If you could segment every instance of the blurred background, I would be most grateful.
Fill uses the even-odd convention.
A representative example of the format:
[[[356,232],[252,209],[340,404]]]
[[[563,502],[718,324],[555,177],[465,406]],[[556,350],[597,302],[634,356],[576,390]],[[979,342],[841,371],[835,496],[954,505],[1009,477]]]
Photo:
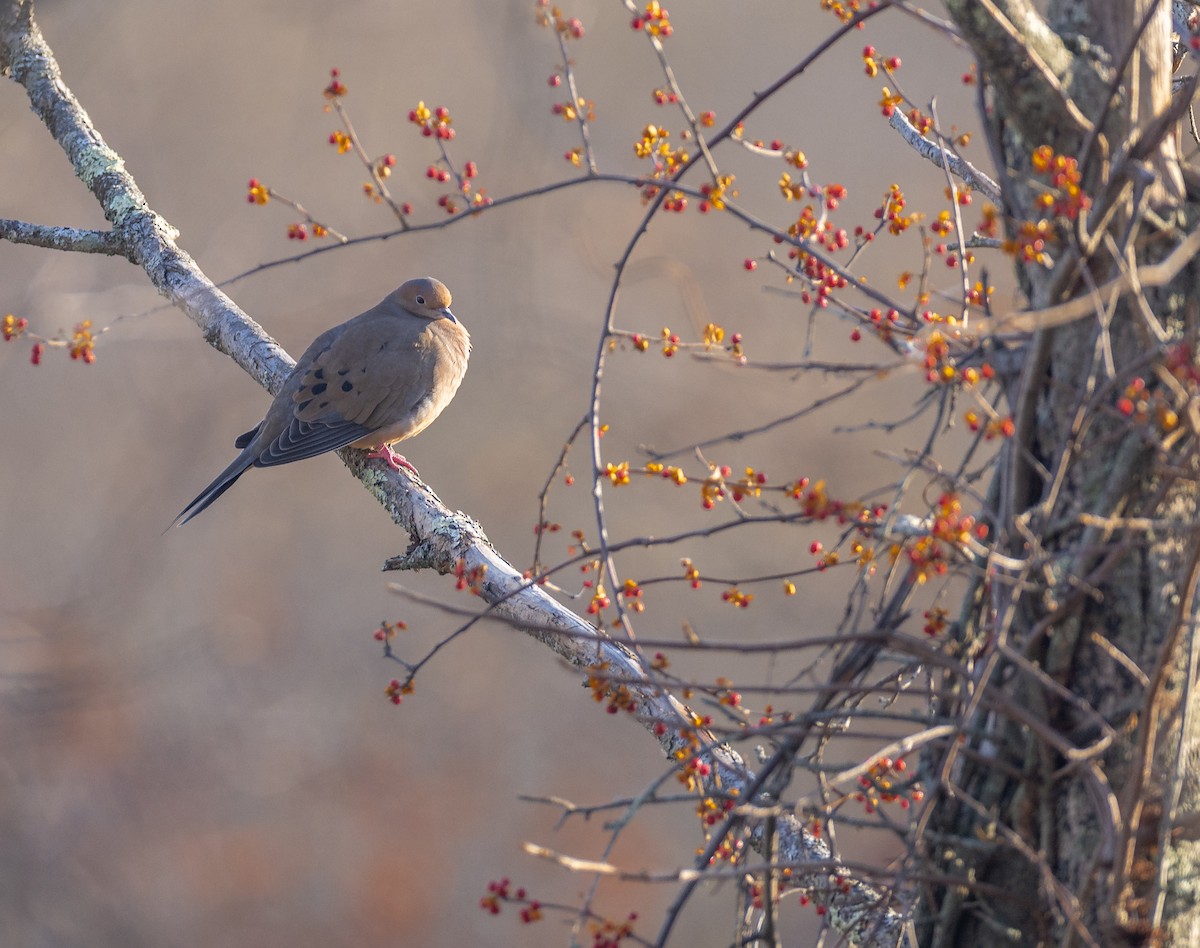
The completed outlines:
[[[415,660],[456,627],[454,618],[389,593],[388,579],[457,607],[475,604],[443,577],[379,572],[409,542],[332,456],[249,475],[186,529],[164,531],[178,511],[234,456],[233,437],[259,421],[269,399],[123,260],[0,244],[0,306],[49,336],[87,319],[107,331],[88,367],[53,349],[33,368],[26,340],[0,347],[0,936],[3,945],[566,944],[569,916],[524,927],[510,907],[497,919],[477,907],[491,880],[508,876],[544,902],[577,903],[591,881],[522,854],[526,840],[588,859],[604,856],[604,816],[556,827],[556,811],[517,798],[552,794],[587,805],[636,794],[665,767],[656,743],[630,722],[602,713],[575,673],[518,632],[478,627],[440,653],[399,708],[383,696],[388,679],[402,676],[371,636],[382,620],[407,622],[395,648]],[[560,58],[552,33],[535,25],[533,0],[286,2],[128,0],[120,4],[39,3],[36,14],[69,85],[189,253],[216,282],[304,248],[286,239],[288,208],[246,204],[246,180],[256,176],[350,236],[389,230],[394,220],[362,196],[363,168],[326,143],[338,120],[322,111],[330,67],[341,68],[350,113],[369,152],[398,156],[390,187],[422,223],[444,216],[424,172],[437,153],[406,119],[418,101],[449,107],[457,132],[451,155],[478,163],[478,181],[494,198],[579,174],[564,159],[578,132],[549,109],[567,93],[546,85]],[[469,513],[518,569],[531,564],[538,492],[584,411],[613,268],[643,213],[635,190],[595,183],[508,206],[438,231],[339,250],[235,282],[229,295],[296,356],[322,330],[372,305],[406,278],[430,273],[446,282],[475,344],[470,370],[454,404],[404,451],[449,507]],[[890,13],[842,42],[750,120],[745,135],[805,150],[814,181],[847,185],[841,226],[867,225],[893,180],[932,218],[945,204],[943,175],[903,147],[879,114],[880,80],[863,76],[862,45],[902,57],[904,89],[919,102],[936,94],[942,123],[975,129],[965,54],[925,25]],[[772,245],[728,216],[696,211],[656,218],[619,298],[618,326],[656,336],[665,325],[692,342],[709,319],[743,335],[750,362],[826,358],[895,361],[877,342],[850,343],[851,325],[825,313],[815,324],[774,267],[743,268]],[[847,383],[819,373],[767,373],[656,353],[614,352],[605,375],[606,460],[645,463],[642,445],[668,450],[791,413]],[[813,0],[677,1],[668,53],[692,108],[716,111],[718,127],[837,27]],[[848,499],[893,483],[903,470],[882,455],[923,443],[929,429],[834,431],[902,416],[924,386],[914,370],[883,376],[825,413],[705,453],[714,462],[766,471],[774,484],[806,474]],[[681,130],[679,113],[651,102],[662,72],[621,3],[578,0],[565,6],[588,30],[571,48],[583,96],[595,102],[594,144],[602,171],[640,172],[632,147],[647,122]],[[707,640],[753,642],[832,632],[852,577],[832,574],[804,582],[794,599],[763,585],[749,610],[723,604],[720,585],[649,587],[640,635],[681,641],[684,620]],[[102,228],[104,219],[14,82],[0,85],[3,217]],[[714,576],[734,578],[811,567],[810,542],[837,540],[833,530],[761,527],[621,558],[625,577],[678,576],[683,555]],[[732,516],[700,509],[698,487],[640,478],[608,496],[613,538],[675,532]],[[691,806],[648,810],[625,831],[610,858],[629,870],[672,871],[704,844]],[[783,165],[725,145],[717,157],[738,179],[743,204],[781,227],[796,218],[775,185]],[[555,489],[544,562],[564,558],[572,529],[595,539],[586,449],[570,455],[576,486]],[[675,944],[727,944],[733,936],[733,886],[699,892],[676,929]],[[675,888],[602,884],[594,907],[652,937]],[[679,658],[679,674],[772,685],[794,679],[806,659]],[[916,234],[877,248],[864,272],[886,289],[923,259]],[[789,938],[807,939],[814,916],[790,898],[783,915]],[[861,850],[882,859],[896,844],[881,837]],[[978,133],[967,155],[989,166]],[[687,452],[674,461],[694,475],[699,462]]]

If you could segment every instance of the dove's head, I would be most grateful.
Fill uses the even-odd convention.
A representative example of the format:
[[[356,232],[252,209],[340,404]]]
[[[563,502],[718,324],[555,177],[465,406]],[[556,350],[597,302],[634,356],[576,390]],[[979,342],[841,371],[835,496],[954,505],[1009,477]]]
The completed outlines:
[[[430,276],[406,281],[389,298],[400,304],[406,310],[414,315],[432,320],[446,318],[454,322],[458,322],[450,310],[452,300],[450,292],[444,284]]]

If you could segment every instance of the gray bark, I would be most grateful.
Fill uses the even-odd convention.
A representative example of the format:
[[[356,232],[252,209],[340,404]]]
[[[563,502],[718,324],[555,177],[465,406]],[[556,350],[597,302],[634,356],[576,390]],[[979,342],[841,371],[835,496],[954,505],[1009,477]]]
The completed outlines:
[[[1006,450],[993,494],[995,520],[1005,552],[1028,562],[1019,585],[979,584],[963,611],[962,641],[980,671],[976,686],[1008,690],[1014,702],[1043,718],[1060,738],[1056,747],[1004,716],[975,711],[964,681],[941,710],[976,730],[964,753],[927,760],[946,778],[924,845],[933,864],[963,885],[930,886],[920,931],[924,944],[1197,944],[1200,927],[1196,700],[1193,694],[1197,544],[1195,335],[1198,267],[1190,262],[1172,282],[1137,293],[1098,297],[1092,316],[1038,331],[1027,344],[1025,369],[1013,395],[1017,434]],[[1089,295],[1094,286],[1164,257],[1195,229],[1200,192],[1180,166],[1176,128],[1192,87],[1171,98],[1170,5],[1153,1],[1055,0],[1044,18],[1025,0],[951,0],[946,5],[978,56],[991,112],[989,123],[1008,213],[1017,221],[1044,218],[1030,156],[1039,145],[1079,159],[1092,207],[1076,221],[1058,220],[1054,267],[1019,266],[1019,276],[1034,309]],[[1115,406],[1135,377],[1146,380],[1149,417],[1127,417]],[[974,897],[972,885],[999,885],[1009,898]]]
[[[110,148],[62,78],[53,53],[36,24],[31,0],[11,0],[0,5],[0,72],[24,86],[34,110],[66,154],[77,177],[91,190],[113,228],[109,233],[0,220],[0,238],[59,250],[122,255],[141,268],[155,287],[198,325],[208,342],[237,363],[271,393],[278,392],[295,362],[268,334],[208,279],[193,259],[176,244],[177,231],[151,208],[118,154]],[[735,751],[695,723],[699,716],[676,698],[634,652],[550,597],[535,581],[527,579],[493,548],[476,521],[446,508],[432,490],[415,478],[385,470],[383,463],[366,461],[362,450],[342,449],[338,456],[412,539],[407,551],[384,564],[390,570],[431,568],[445,575],[459,568],[478,579],[474,587],[488,607],[484,615],[522,629],[577,667],[614,682],[622,697],[622,708],[651,734],[673,763],[699,757],[712,767],[703,781],[707,793],[740,795],[750,802],[760,801],[760,780]],[[769,802],[730,817],[752,846],[795,868],[793,883],[814,890],[831,926],[855,944],[885,948],[898,944],[907,923],[903,914],[889,907],[889,894],[847,870],[825,841],[812,835],[797,816]],[[831,874],[847,881],[843,888],[828,885]]]

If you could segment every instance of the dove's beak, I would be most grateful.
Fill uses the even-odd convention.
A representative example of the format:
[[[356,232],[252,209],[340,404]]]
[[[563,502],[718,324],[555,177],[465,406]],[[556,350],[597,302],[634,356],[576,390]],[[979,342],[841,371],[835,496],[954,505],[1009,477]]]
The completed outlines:
[[[457,324],[457,319],[448,307],[440,310],[440,314],[441,318],[445,318],[450,320],[452,322]]]

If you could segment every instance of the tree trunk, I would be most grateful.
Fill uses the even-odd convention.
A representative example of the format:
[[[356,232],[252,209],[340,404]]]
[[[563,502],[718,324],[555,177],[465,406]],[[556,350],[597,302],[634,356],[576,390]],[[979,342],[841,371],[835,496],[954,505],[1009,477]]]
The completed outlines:
[[[1027,344],[1023,375],[1010,388],[1016,435],[1006,447],[993,489],[995,528],[1001,550],[1027,564],[1017,577],[981,580],[961,619],[962,645],[976,672],[940,710],[958,716],[969,737],[955,752],[926,762],[942,780],[942,797],[923,842],[936,876],[962,883],[930,886],[921,933],[924,944],[1200,944],[1200,873],[1195,665],[1197,379],[1197,267],[1189,261],[1171,281],[1137,287],[1134,268],[1161,261],[1193,231],[1200,212],[1200,182],[1183,178],[1177,136],[1192,86],[1171,95],[1171,5],[1150,0],[1056,0],[1043,18],[1027,2],[952,0],[946,5],[979,57],[990,131],[1010,221],[1052,220],[1046,263],[1018,262],[1019,277],[1034,311],[1078,297],[1094,299],[1094,310],[1073,321],[1045,320]],[[1046,209],[1049,178],[1033,155],[1041,145],[1077,163],[1089,207]],[[975,692],[997,688],[1049,726],[1044,733],[979,706]]]

